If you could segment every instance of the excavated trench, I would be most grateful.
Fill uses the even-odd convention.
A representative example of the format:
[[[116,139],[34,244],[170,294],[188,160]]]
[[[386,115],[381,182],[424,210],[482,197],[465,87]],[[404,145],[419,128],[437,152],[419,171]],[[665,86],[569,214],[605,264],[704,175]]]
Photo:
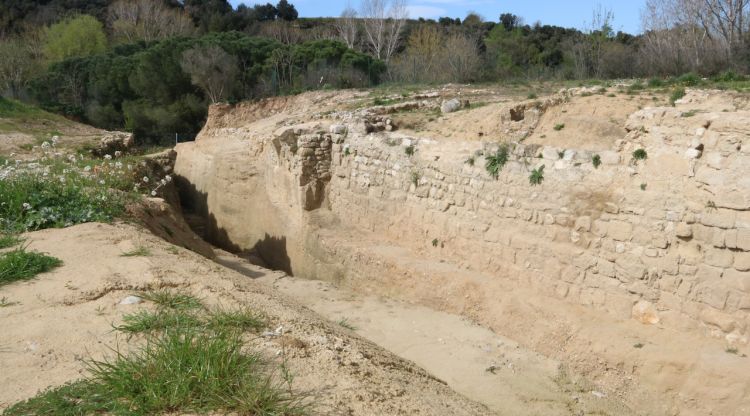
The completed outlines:
[[[441,139],[375,128],[393,126],[381,110],[371,120],[365,111],[310,118],[310,108],[324,108],[323,102],[310,102],[310,96],[211,109],[208,123],[196,142],[178,145],[175,170],[185,215],[197,234],[215,246],[241,257],[224,260],[235,265],[248,262],[286,272],[289,277],[271,283],[333,321],[352,322],[359,334],[425,367],[471,398],[503,410],[492,398],[508,393],[472,385],[505,386],[524,399],[517,403],[549,402],[566,409],[583,400],[585,413],[594,408],[589,399],[612,403],[600,414],[681,414],[743,414],[750,400],[743,394],[749,362],[724,351],[743,351],[747,336],[744,290],[721,276],[743,275],[746,244],[738,238],[746,227],[743,207],[750,208],[741,166],[748,161],[747,146],[736,146],[736,132],[747,128],[732,96],[691,95],[692,117],[682,117],[680,108],[639,108],[652,102],[615,99],[585,91],[517,105],[487,105],[434,122]],[[498,144],[451,136],[455,126],[507,134],[514,140],[499,179],[487,176],[483,155],[498,154]],[[494,378],[510,353],[507,344],[524,351],[516,371]],[[528,173],[545,166],[543,183],[531,187]],[[627,157],[637,148],[648,149],[648,160],[635,163]],[[692,159],[685,146],[721,156]],[[455,331],[465,334],[438,349]],[[527,386],[544,384],[548,396]],[[718,208],[704,211],[706,197]],[[539,410],[538,414],[556,414],[557,410]],[[591,166],[595,155],[602,166]],[[483,345],[477,352],[466,345]]]

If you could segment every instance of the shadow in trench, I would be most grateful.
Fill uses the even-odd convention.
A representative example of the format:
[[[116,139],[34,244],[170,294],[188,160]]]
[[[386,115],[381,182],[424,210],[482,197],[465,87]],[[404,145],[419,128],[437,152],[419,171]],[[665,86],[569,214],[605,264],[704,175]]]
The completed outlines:
[[[287,236],[272,236],[266,233],[262,240],[258,240],[250,250],[241,247],[231,240],[226,229],[219,227],[215,216],[208,211],[207,201],[208,197],[207,193],[198,191],[194,185],[182,177],[178,177],[175,182],[179,193],[181,207],[184,218],[193,231],[204,240],[213,245],[247,260],[253,264],[275,270],[283,271],[289,275],[293,275],[290,258],[287,249]],[[241,264],[226,258],[219,263],[251,277],[259,277],[261,276],[252,276],[258,273],[242,269]]]

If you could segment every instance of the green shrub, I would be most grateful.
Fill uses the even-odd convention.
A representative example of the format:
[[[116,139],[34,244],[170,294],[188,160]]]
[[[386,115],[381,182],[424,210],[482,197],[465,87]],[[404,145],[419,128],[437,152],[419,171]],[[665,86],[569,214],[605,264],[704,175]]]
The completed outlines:
[[[486,161],[485,168],[490,175],[492,177],[496,179],[498,178],[500,172],[509,159],[509,150],[506,144],[501,144],[495,154],[485,156]]]
[[[647,159],[647,153],[645,149],[636,149],[632,154],[633,159],[637,161],[639,160],[643,160]]]
[[[414,145],[410,145],[405,147],[405,154],[410,157],[414,155],[415,151],[415,147]]]
[[[648,82],[648,86],[651,88],[656,88],[663,87],[665,84],[664,80],[663,80],[659,78],[650,78]]]
[[[0,181],[0,227],[6,230],[19,231],[37,230],[47,228],[64,227],[76,224],[95,221],[108,222],[124,213],[126,199],[121,195],[112,192],[108,189],[90,184],[91,180],[70,175],[50,178],[46,178],[40,175],[26,173]]]
[[[537,94],[533,93],[529,93],[527,97],[527,99],[535,99],[537,98]]]
[[[598,168],[601,164],[601,159],[600,155],[596,154],[595,153],[592,157],[592,163],[595,168]]]
[[[529,181],[532,186],[538,185],[541,184],[544,179],[544,171],[545,165],[541,165],[538,169],[533,169],[529,177]]]
[[[728,70],[712,78],[713,82],[733,82],[746,81],[747,79],[745,76],[737,74],[731,70]]]
[[[682,98],[686,95],[686,89],[681,87],[679,88],[674,89],[670,97],[670,104],[674,106],[676,101]]]
[[[565,128],[565,124],[561,123],[560,124],[556,124],[553,128],[555,131],[559,131]]]
[[[32,278],[41,273],[49,271],[56,267],[62,265],[62,260],[39,253],[27,251],[25,248],[20,248],[0,255],[0,286],[21,280],[27,280]]]
[[[702,83],[702,80],[700,76],[692,72],[681,75],[676,80],[677,84],[678,83],[685,86],[696,86]]]

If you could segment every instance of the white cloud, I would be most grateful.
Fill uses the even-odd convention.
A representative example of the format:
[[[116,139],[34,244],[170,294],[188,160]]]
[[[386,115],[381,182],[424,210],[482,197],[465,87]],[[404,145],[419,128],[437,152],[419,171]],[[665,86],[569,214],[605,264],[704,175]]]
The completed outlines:
[[[448,13],[445,9],[437,7],[421,5],[409,5],[407,7],[409,14],[409,18],[417,18],[421,17],[431,19],[440,17],[444,16]]]

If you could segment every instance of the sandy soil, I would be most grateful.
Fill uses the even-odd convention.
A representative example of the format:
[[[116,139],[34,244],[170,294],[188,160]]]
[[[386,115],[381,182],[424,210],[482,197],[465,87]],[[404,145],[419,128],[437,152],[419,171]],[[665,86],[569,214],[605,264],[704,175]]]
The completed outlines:
[[[348,327],[358,334],[406,359],[413,361],[431,373],[446,381],[450,387],[469,398],[484,404],[499,415],[623,415],[634,414],[622,404],[596,389],[594,385],[580,378],[572,376],[560,362],[547,358],[460,316],[377,296],[359,294],[324,282],[307,280],[283,275],[277,276],[268,274],[257,279],[284,293],[288,294],[328,319]]]
[[[294,389],[309,394],[317,413],[351,415],[387,414],[474,415],[490,413],[486,408],[455,393],[441,381],[410,362],[399,358],[337,325],[326,321],[289,298],[194,253],[171,245],[135,226],[124,224],[109,225],[92,223],[64,229],[48,230],[27,234],[29,248],[48,253],[63,260],[63,266],[28,282],[15,283],[0,288],[0,296],[13,305],[0,308],[0,385],[0,408],[34,395],[43,389],[77,379],[84,375],[84,359],[101,357],[113,348],[127,348],[127,340],[111,329],[124,314],[149,305],[119,305],[123,298],[137,291],[165,288],[173,288],[188,291],[200,297],[209,305],[220,304],[226,306],[247,305],[268,316],[271,330],[282,326],[287,340],[293,338],[297,347],[285,350],[287,364],[295,375]],[[270,358],[281,363],[282,355],[279,338],[261,338],[253,342]],[[139,246],[147,246],[152,254],[147,257],[124,257],[120,255]],[[267,272],[257,271],[259,277]]]

